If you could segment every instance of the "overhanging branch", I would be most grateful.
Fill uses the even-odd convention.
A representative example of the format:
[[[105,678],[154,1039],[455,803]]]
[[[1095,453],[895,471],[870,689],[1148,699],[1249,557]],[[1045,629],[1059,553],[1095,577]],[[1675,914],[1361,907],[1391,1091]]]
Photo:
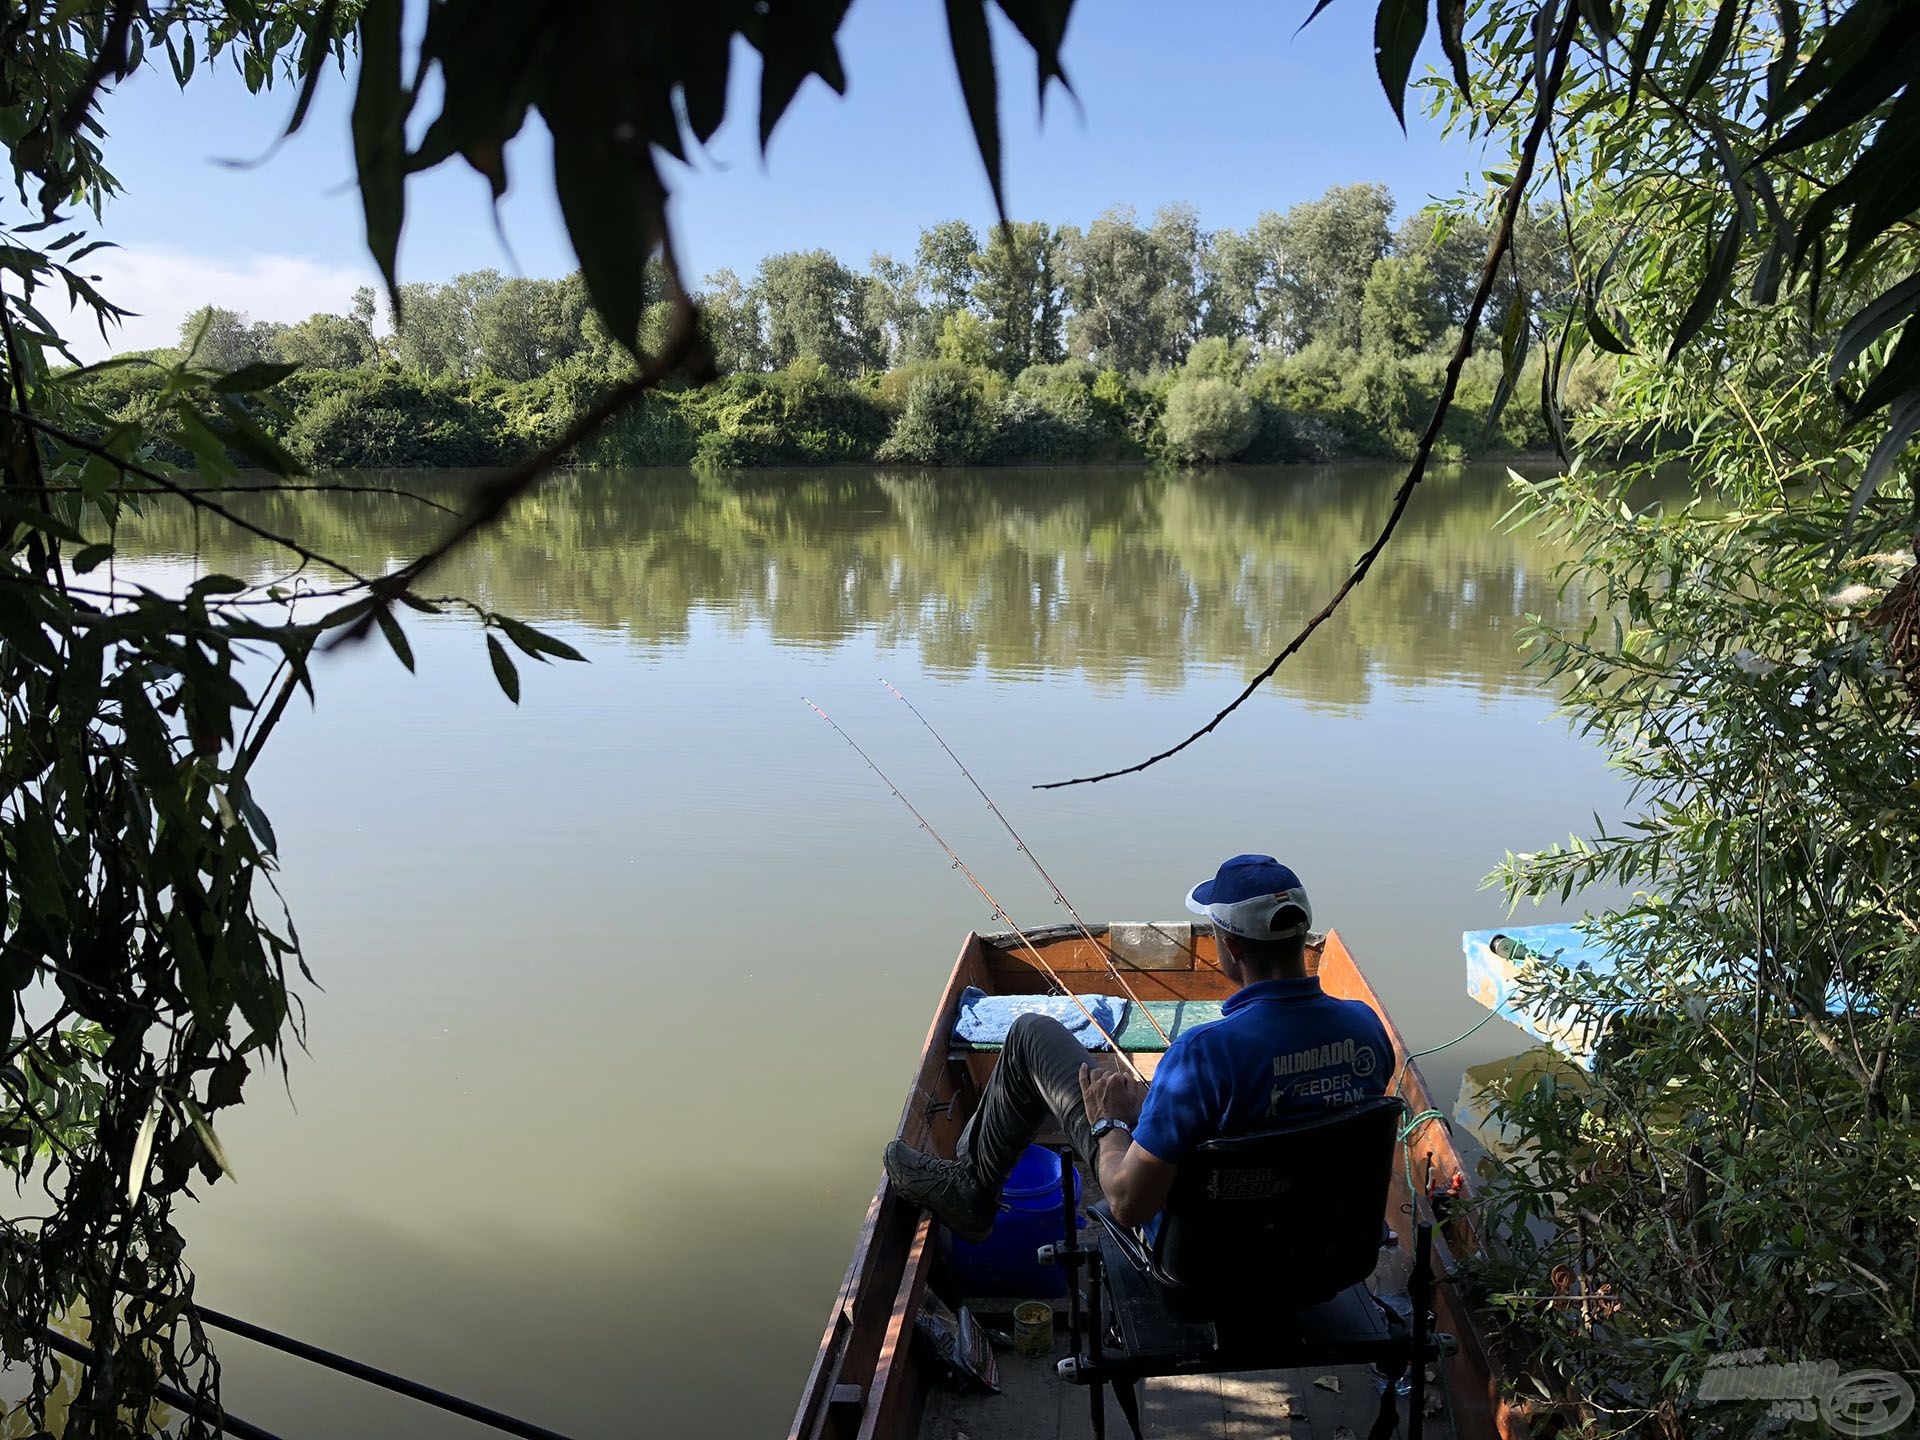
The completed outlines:
[[[1405,479],[1396,492],[1388,517],[1374,542],[1363,552],[1335,594],[1247,684],[1237,696],[1206,723],[1178,743],[1135,764],[1097,774],[1034,785],[1041,790],[1100,782],[1143,771],[1178,754],[1215,730],[1259,689],[1339,608],[1364,579],[1393,536],[1413,494],[1425,475],[1498,275],[1500,264],[1511,246],[1514,228],[1553,116],[1553,103],[1562,82],[1576,25],[1576,0],[1566,0],[1553,52],[1551,70],[1523,144],[1516,172],[1503,197],[1500,218],[1458,341],[1446,367],[1441,392]]]

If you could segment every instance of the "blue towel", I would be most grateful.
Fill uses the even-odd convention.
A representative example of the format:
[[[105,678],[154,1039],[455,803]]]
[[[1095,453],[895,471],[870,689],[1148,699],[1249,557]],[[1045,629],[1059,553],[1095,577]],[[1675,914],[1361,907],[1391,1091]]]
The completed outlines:
[[[963,993],[954,1030],[955,1038],[979,1046],[1003,1046],[1013,1021],[1020,1015],[1031,1013],[1047,1015],[1059,1021],[1087,1050],[1107,1050],[1107,1041],[1075,1000],[1066,996],[1020,995],[988,995],[978,987],[968,987]],[[1126,1002],[1118,997],[1098,994],[1079,997],[1108,1033],[1118,1034],[1125,1020]]]

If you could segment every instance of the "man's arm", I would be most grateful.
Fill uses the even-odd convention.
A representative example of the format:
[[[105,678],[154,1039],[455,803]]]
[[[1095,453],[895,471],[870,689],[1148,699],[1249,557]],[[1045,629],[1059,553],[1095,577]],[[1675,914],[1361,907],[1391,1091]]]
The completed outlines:
[[[1134,1144],[1127,1132],[1115,1129],[1100,1138],[1096,1160],[1097,1179],[1113,1217],[1123,1225],[1141,1226],[1164,1207],[1178,1168]],[[1098,1072],[1090,1065],[1083,1065],[1079,1079],[1090,1126],[1108,1117],[1133,1125],[1138,1121],[1147,1086],[1130,1075],[1118,1071]]]

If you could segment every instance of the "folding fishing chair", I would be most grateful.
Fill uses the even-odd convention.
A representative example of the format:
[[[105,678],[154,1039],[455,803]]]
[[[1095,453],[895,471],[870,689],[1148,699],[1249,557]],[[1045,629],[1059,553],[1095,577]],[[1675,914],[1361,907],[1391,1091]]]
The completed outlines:
[[[1088,1387],[1095,1440],[1105,1437],[1103,1387],[1110,1386],[1136,1437],[1142,1434],[1137,1385],[1145,1377],[1371,1363],[1386,1371],[1387,1385],[1369,1440],[1387,1440],[1397,1425],[1397,1382],[1411,1368],[1409,1440],[1420,1440],[1424,1425],[1425,1363],[1453,1353],[1453,1337],[1431,1331],[1431,1226],[1419,1224],[1408,1297],[1376,1296],[1366,1288],[1381,1251],[1399,1243],[1384,1221],[1394,1151],[1406,1106],[1386,1096],[1272,1130],[1205,1142],[1182,1165],[1154,1238],[1118,1223],[1101,1203],[1089,1208],[1102,1230],[1096,1243],[1081,1243],[1070,1228],[1065,1243],[1041,1249],[1041,1262],[1068,1266],[1072,1354],[1058,1364],[1064,1380]]]

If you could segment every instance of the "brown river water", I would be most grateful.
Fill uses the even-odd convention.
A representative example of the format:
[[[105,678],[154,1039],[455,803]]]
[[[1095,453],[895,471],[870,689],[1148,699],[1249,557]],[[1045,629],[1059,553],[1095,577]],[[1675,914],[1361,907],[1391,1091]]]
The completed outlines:
[[[968,928],[998,928],[962,878],[800,696],[811,695],[869,749],[1023,924],[1066,918],[949,761],[878,681],[890,678],[942,729],[1088,919],[1179,918],[1185,890],[1235,851],[1271,851],[1300,871],[1322,926],[1338,927],[1415,1046],[1440,1044],[1481,1018],[1462,990],[1461,930],[1502,923],[1504,903],[1480,881],[1506,852],[1545,845],[1620,809],[1623,789],[1515,648],[1526,614],[1575,619],[1548,544],[1498,524],[1514,500],[1502,466],[1464,466],[1428,480],[1374,576],[1271,685],[1212,737],[1148,773],[1092,787],[1036,792],[1030,785],[1142,759],[1207,719],[1331,592],[1384,517],[1396,472],[1359,464],[1175,477],[1124,470],[911,473],[847,470],[718,478],[675,472],[595,473],[557,479],[449,565],[437,583],[565,637],[591,664],[522,665],[523,704],[500,695],[472,620],[407,616],[419,673],[410,677],[377,642],[322,660],[317,708],[291,712],[254,776],[281,841],[285,888],[320,987],[304,989],[309,1051],[292,1056],[290,1093],[264,1075],[222,1130],[238,1174],[183,1217],[203,1302],[579,1436],[783,1434],[871,1193],[941,985]],[[228,1338],[225,1395],[232,1411],[284,1435],[479,1436],[468,1424]],[[252,506],[368,567],[395,563],[431,539],[443,517],[386,499],[316,494]],[[245,537],[158,515],[122,533],[122,576],[174,585],[199,565],[264,578],[275,559]],[[1462,1066],[1522,1047],[1498,1021],[1425,1064],[1439,1096],[1454,1094]],[[456,480],[409,478],[457,500]]]

